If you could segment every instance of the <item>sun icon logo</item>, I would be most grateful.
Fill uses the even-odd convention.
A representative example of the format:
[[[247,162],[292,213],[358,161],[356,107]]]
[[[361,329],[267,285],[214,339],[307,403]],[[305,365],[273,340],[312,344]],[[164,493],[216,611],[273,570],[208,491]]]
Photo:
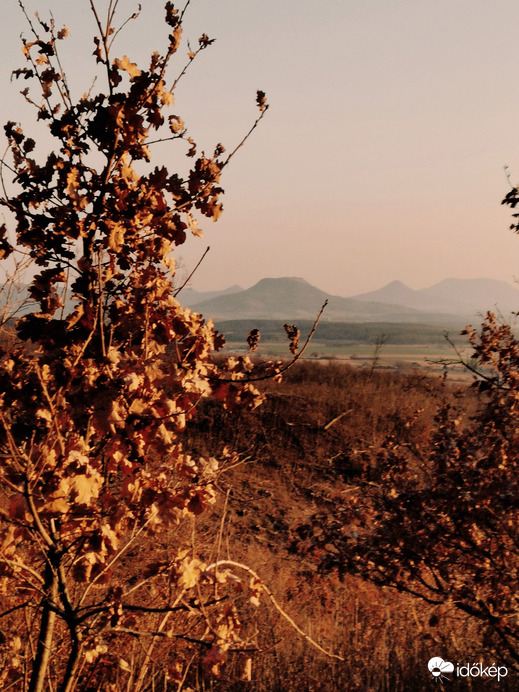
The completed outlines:
[[[444,673],[452,673],[454,670],[454,665],[450,662],[445,662],[442,658],[438,657],[434,657],[429,660],[428,664],[428,668],[432,675],[435,681],[443,682],[443,680],[450,680]]]

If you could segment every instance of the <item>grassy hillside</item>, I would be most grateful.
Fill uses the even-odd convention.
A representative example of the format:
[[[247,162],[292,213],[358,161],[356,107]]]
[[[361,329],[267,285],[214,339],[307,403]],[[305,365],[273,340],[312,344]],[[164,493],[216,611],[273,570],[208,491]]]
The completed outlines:
[[[354,320],[359,322],[382,321],[427,323],[444,319],[449,319],[449,315],[439,315],[414,309],[403,305],[360,301],[355,299],[331,295],[319,289],[300,278],[283,277],[275,279],[271,278],[263,279],[250,288],[230,295],[222,295],[196,304],[195,309],[205,315],[217,319],[245,319],[252,317],[259,319],[288,319],[292,320],[313,319],[325,301],[328,301],[324,319],[337,321]]]
[[[333,545],[325,545],[320,554],[311,548],[303,529],[310,523],[316,533],[321,529],[315,516],[335,518],[338,505],[345,503],[360,483],[378,483],[380,452],[390,440],[425,461],[433,445],[431,434],[440,405],[460,405],[468,417],[477,409],[473,389],[420,373],[402,373],[353,368],[339,362],[299,362],[285,374],[282,382],[265,381],[260,386],[266,397],[262,406],[251,412],[228,413],[217,400],[200,400],[197,415],[187,423],[183,444],[195,456],[223,458],[217,481],[217,500],[213,508],[176,529],[132,545],[118,569],[148,563],[151,551],[157,563],[177,545],[191,545],[193,553],[207,564],[223,558],[248,565],[268,587],[279,608],[262,593],[260,608],[252,607],[238,591],[234,598],[240,614],[242,631],[250,643],[251,681],[241,680],[245,653],[230,652],[218,680],[208,680],[203,647],[193,655],[187,647],[192,632],[185,612],[171,614],[172,631],[186,632],[186,654],[190,661],[182,684],[168,689],[273,692],[337,692],[404,692],[430,689],[433,683],[426,664],[432,655],[444,655],[446,660],[499,662],[507,653],[478,621],[447,604],[433,605],[350,575],[338,568],[323,570],[323,551],[340,561],[341,556]],[[173,647],[166,637],[157,642],[150,670],[157,677],[174,668],[182,649]],[[329,325],[328,339],[371,340],[382,325]],[[236,325],[242,338],[255,325],[267,335],[283,327],[271,321],[218,325],[225,331]],[[304,637],[298,636],[281,611],[323,648],[342,657],[342,662],[316,651]],[[518,689],[513,673],[498,684],[502,692]],[[414,325],[405,325],[407,342],[425,337]],[[455,688],[462,692],[478,689],[472,682],[456,679]],[[129,641],[128,656],[137,656],[143,645]],[[3,621],[6,626],[20,616],[14,611]],[[149,592],[149,605],[153,607],[153,591]]]
[[[188,424],[186,445],[198,454],[229,447],[239,453],[221,472],[219,482],[221,494],[212,517],[203,519],[196,528],[196,547],[204,555],[214,555],[216,537],[220,533],[221,552],[252,567],[268,585],[278,602],[300,627],[324,647],[344,656],[344,663],[321,655],[295,634],[273,606],[252,615],[247,625],[256,631],[261,651],[253,656],[252,683],[236,683],[239,656],[229,660],[222,681],[210,689],[273,692],[308,690],[336,690],[400,692],[430,688],[431,677],[426,664],[433,653],[442,652],[453,660],[484,660],[491,646],[477,622],[447,606],[434,607],[413,598],[334,571],[324,574],[314,554],[293,550],[294,541],[301,542],[296,528],[318,512],[333,513],[335,504],[366,474],[376,475],[376,450],[389,438],[397,438],[402,445],[428,446],[431,427],[440,404],[457,401],[469,412],[475,407],[471,392],[430,377],[361,371],[339,364],[302,363],[289,370],[281,384],[266,383],[267,402],[253,413],[228,414],[216,402],[204,402],[196,419]],[[500,681],[500,690],[516,690],[512,678]],[[462,680],[456,680],[456,690],[477,689]],[[204,689],[194,671],[191,683],[198,689]]]

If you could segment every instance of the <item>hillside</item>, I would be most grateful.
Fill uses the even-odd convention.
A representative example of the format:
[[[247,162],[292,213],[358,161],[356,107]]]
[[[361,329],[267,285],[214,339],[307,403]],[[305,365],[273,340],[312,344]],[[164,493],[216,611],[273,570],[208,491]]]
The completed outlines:
[[[414,290],[399,281],[394,281],[377,290],[352,296],[356,300],[366,302],[376,301],[387,304],[397,304],[422,311],[460,315],[472,315],[490,310],[499,311],[504,315],[519,309],[519,290],[505,282],[492,279],[464,279],[448,278],[428,288]]]
[[[267,399],[256,411],[232,415],[213,401],[201,402],[198,416],[186,426],[186,445],[195,456],[209,449],[232,447],[240,456],[223,467],[219,482],[220,493],[213,516],[203,516],[197,526],[197,540],[209,553],[214,536],[221,532],[223,546],[234,559],[248,564],[263,578],[282,606],[305,632],[310,632],[326,648],[341,654],[346,659],[342,663],[312,651],[304,641],[297,640],[275,610],[253,617],[262,645],[253,662],[253,687],[231,686],[232,667],[225,670],[219,689],[264,692],[297,692],[301,690],[403,692],[433,688],[426,664],[431,655],[431,641],[448,650],[453,660],[463,660],[467,650],[482,658],[505,648],[476,619],[457,613],[450,602],[434,607],[397,590],[382,589],[365,580],[340,572],[341,556],[331,545],[327,547],[334,570],[323,570],[319,555],[309,550],[321,528],[338,516],[337,533],[343,535],[341,504],[360,488],[378,488],[392,502],[390,464],[377,452],[389,440],[397,441],[404,449],[417,452],[422,470],[431,444],[430,431],[441,404],[459,405],[470,415],[474,408],[474,391],[460,391],[442,381],[415,374],[407,375],[356,370],[340,364],[300,363],[286,373],[281,383],[262,383]],[[508,679],[501,679],[499,689],[507,692],[517,688],[511,671]],[[461,692],[477,689],[457,678],[455,688]],[[308,681],[320,681],[317,686],[307,686]],[[355,532],[359,526],[351,520]]]
[[[234,285],[222,290],[202,291],[197,291],[191,288],[183,288],[178,297],[181,302],[187,306],[191,307],[201,302],[223,295],[228,295],[245,290],[240,286]]]
[[[431,313],[425,314],[414,308],[402,305],[373,301],[368,302],[329,294],[317,288],[301,278],[291,277],[265,278],[250,288],[230,295],[223,295],[196,303],[196,311],[216,320],[253,318],[258,319],[274,319],[289,320],[314,319],[326,299],[329,302],[323,317],[324,321],[346,321],[364,322],[368,321],[415,322],[432,321]],[[442,324],[444,315],[436,315],[437,321]]]
[[[247,290],[235,285],[223,290],[201,292],[184,287],[178,297],[181,303],[214,320],[273,319],[288,321],[314,320],[324,302],[329,301],[322,322],[373,322],[427,324],[440,325],[443,329],[456,328],[467,323],[473,323],[476,317],[489,310],[496,311],[508,320],[511,312],[519,309],[519,290],[506,282],[490,279],[464,279],[448,278],[428,288],[416,290],[410,288],[400,281],[393,281],[379,289],[349,297],[332,295],[314,286],[302,278],[295,277],[263,278]],[[20,301],[27,297],[26,287],[22,287],[18,297]],[[34,309],[35,304],[30,301],[22,311]],[[66,310],[72,310],[72,301],[68,296]],[[0,309],[3,304],[0,290]]]

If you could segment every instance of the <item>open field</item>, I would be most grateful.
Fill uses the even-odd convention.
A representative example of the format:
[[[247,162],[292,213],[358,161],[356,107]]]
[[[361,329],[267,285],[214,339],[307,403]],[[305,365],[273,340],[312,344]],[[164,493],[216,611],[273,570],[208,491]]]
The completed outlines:
[[[462,364],[457,363],[457,353],[447,341],[443,344],[384,344],[378,349],[374,344],[351,344],[313,340],[304,356],[304,361],[326,362],[337,361],[355,368],[396,370],[402,372],[418,371],[433,375],[444,374],[447,365],[450,380],[468,383],[474,379]],[[269,342],[261,345],[258,349],[258,356],[263,357],[287,358],[287,348],[285,343]],[[244,350],[242,344],[231,342],[227,344],[226,350],[238,354]],[[464,355],[464,350],[460,349],[459,354]]]
[[[338,690],[394,692],[435,689],[426,665],[431,655],[441,652],[451,660],[481,660],[499,655],[479,622],[447,604],[435,607],[420,600],[336,571],[323,572],[312,553],[293,549],[298,540],[298,526],[320,513],[333,515],[338,498],[344,498],[376,461],[376,451],[388,439],[397,437],[404,445],[412,441],[425,446],[439,405],[460,400],[469,414],[475,408],[472,393],[419,372],[409,374],[353,368],[340,361],[304,362],[289,370],[281,384],[266,383],[267,400],[257,411],[233,416],[211,401],[203,405],[197,418],[188,426],[186,443],[195,452],[228,446],[239,451],[241,461],[222,472],[219,483],[221,494],[213,516],[197,525],[199,545],[210,551],[218,526],[223,526],[226,554],[249,564],[269,586],[276,598],[299,626],[325,648],[343,656],[343,662],[327,658],[294,634],[272,606],[255,620],[263,652],[254,657],[252,687],[232,683],[232,664],[227,669],[228,678],[209,689],[283,692],[305,690],[328,692]],[[482,690],[473,682],[457,679],[455,690]],[[500,682],[500,690],[517,689],[512,676]]]
[[[485,661],[510,666],[510,675],[498,683],[501,692],[517,689],[513,661],[498,641],[477,619],[457,609],[447,600],[436,605],[349,573],[340,566],[346,555],[331,543],[315,548],[308,535],[337,520],[359,488],[380,486],[389,495],[392,488],[383,484],[381,451],[391,442],[417,453],[413,463],[425,464],[432,447],[432,433],[440,406],[459,406],[469,417],[477,409],[473,390],[420,369],[379,370],[371,368],[372,348],[368,344],[351,366],[342,359],[303,360],[286,372],[281,383],[266,381],[261,385],[266,398],[257,410],[231,413],[213,399],[199,401],[197,416],[188,422],[183,438],[184,448],[196,458],[210,455],[223,460],[216,481],[216,502],[211,508],[176,528],[134,541],[118,567],[123,572],[159,562],[177,545],[190,545],[192,554],[208,565],[221,558],[244,564],[258,575],[276,601],[262,593],[259,607],[253,607],[239,590],[230,601],[239,614],[241,635],[249,645],[250,680],[241,680],[245,658],[243,651],[228,652],[217,678],[208,677],[204,646],[162,638],[158,640],[149,665],[150,684],[142,688],[151,692],[155,679],[164,681],[164,689],[275,692],[402,692],[435,689],[427,664],[431,656],[442,655],[450,661]],[[121,654],[131,667],[142,655],[142,644],[124,633]],[[174,670],[178,660],[187,661],[182,684],[166,685],[165,670]],[[17,610],[3,618],[4,632],[23,631],[26,626]],[[173,613],[168,622],[172,632],[186,631],[186,613]],[[394,357],[416,359],[421,350],[415,345],[389,351]],[[320,652],[288,623],[287,616],[305,634],[342,661]],[[458,678],[453,688],[461,692],[482,689],[471,682]],[[112,689],[124,690],[124,672],[118,671],[121,682]],[[154,604],[154,592],[150,589],[147,604]],[[226,460],[226,449],[235,454]],[[496,689],[491,680],[485,688]]]
[[[465,369],[454,362],[470,353],[466,338],[460,335],[462,325],[455,326],[428,325],[397,323],[345,323],[321,322],[305,354],[305,359],[338,359],[356,367],[372,368],[374,360],[377,367],[405,370],[419,370],[435,374],[443,372],[445,363],[450,362],[450,371],[453,377],[468,381]],[[282,322],[274,320],[236,320],[216,324],[226,336],[225,352],[244,353],[247,349],[246,335],[253,329],[259,329],[261,335],[257,355],[261,357],[288,358],[287,340]],[[301,344],[305,341],[313,324],[304,320],[297,324],[301,332]]]

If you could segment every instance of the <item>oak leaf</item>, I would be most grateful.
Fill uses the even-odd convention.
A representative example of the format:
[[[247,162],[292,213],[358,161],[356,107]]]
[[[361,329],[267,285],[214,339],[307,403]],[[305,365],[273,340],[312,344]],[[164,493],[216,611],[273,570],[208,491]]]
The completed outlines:
[[[82,474],[77,475],[71,478],[65,479],[62,483],[67,483],[69,492],[72,494],[75,502],[82,505],[88,505],[99,496],[99,492],[103,481],[102,477],[96,471],[92,475]]]
[[[137,67],[136,63],[131,63],[127,55],[123,55],[123,59],[115,59],[113,64],[120,70],[126,71],[129,75],[131,80],[133,80],[137,77],[141,75],[141,70]]]
[[[190,558],[186,556],[183,558],[178,567],[178,571],[180,575],[178,582],[183,588],[188,589],[193,588],[198,582],[203,571],[207,566],[197,558]]]
[[[184,130],[185,130],[185,126],[183,120],[179,116],[173,115],[168,118],[170,130],[175,134]]]
[[[113,251],[118,253],[122,250],[124,245],[125,231],[124,227],[122,225],[115,223],[117,224],[110,224],[110,232],[108,240],[108,245],[109,249]]]
[[[203,233],[202,229],[198,227],[198,220],[192,218],[190,214],[186,212],[186,217],[188,225],[189,228],[192,234],[197,237],[203,237]]]

